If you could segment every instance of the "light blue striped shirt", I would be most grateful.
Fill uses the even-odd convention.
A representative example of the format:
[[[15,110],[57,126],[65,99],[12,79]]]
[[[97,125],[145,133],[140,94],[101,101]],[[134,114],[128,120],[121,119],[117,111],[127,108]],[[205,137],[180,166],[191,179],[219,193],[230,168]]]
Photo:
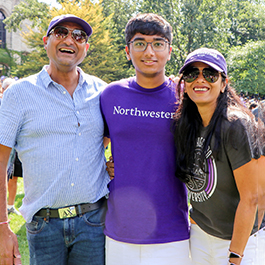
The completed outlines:
[[[100,110],[99,99],[100,94],[107,84],[96,77],[85,74],[79,67],[80,78],[72,98],[65,88],[51,79],[44,66],[41,72],[37,74],[18,81],[4,93],[0,110],[0,144],[10,147],[15,147],[23,166],[25,196],[20,210],[26,221],[30,222],[33,216],[39,209],[47,207],[56,208],[87,202],[95,202],[108,193],[107,185],[110,180],[105,169],[105,162],[103,140],[104,126]]]

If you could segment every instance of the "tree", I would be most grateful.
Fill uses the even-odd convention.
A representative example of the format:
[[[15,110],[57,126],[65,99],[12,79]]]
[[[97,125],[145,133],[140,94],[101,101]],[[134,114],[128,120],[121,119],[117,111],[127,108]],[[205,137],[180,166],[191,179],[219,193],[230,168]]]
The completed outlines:
[[[21,22],[27,19],[31,21],[32,25],[31,24],[32,28],[37,27],[45,27],[47,23],[51,19],[50,10],[48,5],[42,2],[38,2],[37,0],[27,0],[25,1],[21,1],[18,5],[14,6],[14,8],[11,15],[4,20],[4,22],[6,25],[6,29],[15,31],[16,32],[17,28],[21,30]]]
[[[12,51],[6,48],[0,48],[0,65],[3,67],[2,72],[3,75],[7,75],[9,72],[10,67],[14,66],[15,64],[15,63],[12,56]]]
[[[198,48],[203,47],[214,48],[226,55],[231,47],[241,45],[251,40],[264,40],[265,24],[265,5],[259,1],[223,0],[167,0],[163,1],[155,0],[142,0],[139,4],[138,10],[142,12],[153,12],[161,15],[171,23],[174,32],[173,47],[173,51],[171,60],[167,66],[167,73],[177,73],[184,61],[188,53]]]
[[[227,62],[229,67],[228,70],[233,85],[238,92],[248,92],[253,94],[257,94],[259,93],[265,95],[265,41],[259,41],[257,42],[250,42],[242,46],[235,47],[230,50],[228,54]]]
[[[117,59],[120,63],[120,74],[117,79],[127,78],[125,77],[134,76],[135,72],[131,62],[127,60],[125,50],[125,28],[128,21],[136,12],[136,7],[137,5],[135,1],[119,0],[114,1],[112,0],[102,0],[103,12],[105,18],[111,16],[111,20],[108,26],[108,29],[111,35],[113,45],[115,45],[120,52],[119,55],[121,55]]]
[[[23,34],[27,44],[32,50],[23,64],[18,67],[17,72],[17,76],[34,74],[41,69],[43,65],[49,63],[43,45],[42,38],[46,33],[50,19],[55,16],[70,13],[75,15],[89,22],[93,29],[93,34],[89,39],[90,47],[88,51],[88,55],[80,65],[85,72],[99,77],[108,82],[116,80],[120,73],[121,64],[118,59],[120,56],[120,52],[111,39],[108,27],[111,17],[104,17],[102,13],[103,9],[100,2],[94,3],[89,0],[82,0],[78,2],[74,0],[71,0],[61,3],[62,8],[58,10],[56,8],[46,9],[43,7],[43,3],[39,3],[35,0],[26,0],[26,3],[21,2],[14,10],[14,12],[10,18],[5,21],[9,29],[13,29],[19,26],[26,16],[31,11],[34,15],[28,18],[34,21],[35,28],[29,28],[29,32]],[[44,9],[47,14],[43,14],[36,20],[35,15],[41,13]],[[19,16],[16,12],[22,13]],[[30,9],[34,7],[34,11]]]
[[[253,40],[251,41],[265,40],[265,15],[264,17],[265,9],[265,5],[256,1],[236,1],[228,0],[225,6],[225,11],[230,22],[230,27],[229,29],[230,35],[228,39],[229,44],[232,46],[245,45],[248,41]]]
[[[152,12],[160,15],[172,24],[174,38],[173,38],[171,59],[166,66],[166,75],[177,74],[188,53],[200,47],[216,48],[226,56],[231,47],[244,45],[250,41],[258,41],[265,40],[265,5],[263,0],[166,0],[162,1],[158,0],[98,0],[58,0],[62,5],[62,9],[50,9],[46,4],[40,3],[35,0],[26,0],[14,8],[14,13],[5,21],[13,31],[23,19],[28,18],[34,22],[30,34],[25,37],[32,50],[23,65],[19,66],[19,72],[23,74],[34,72],[45,62],[45,53],[41,39],[47,29],[48,23],[53,16],[64,13],[73,13],[88,21],[92,26],[94,32],[89,40],[90,46],[87,57],[81,65],[86,72],[96,75],[109,82],[115,80],[128,77],[135,73],[131,63],[127,61],[124,50],[125,43],[124,30],[129,19],[139,12]],[[34,34],[39,31],[39,36]]]

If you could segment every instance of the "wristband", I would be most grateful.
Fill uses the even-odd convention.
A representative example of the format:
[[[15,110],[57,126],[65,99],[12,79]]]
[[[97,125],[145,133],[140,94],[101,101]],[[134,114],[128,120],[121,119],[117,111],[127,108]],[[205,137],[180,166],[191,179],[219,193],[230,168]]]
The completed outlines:
[[[0,222],[0,225],[4,224],[8,224],[10,221],[10,219],[4,222]]]
[[[230,259],[231,258],[243,258],[244,255],[240,256],[242,255],[236,253],[229,250],[229,254],[228,258]]]

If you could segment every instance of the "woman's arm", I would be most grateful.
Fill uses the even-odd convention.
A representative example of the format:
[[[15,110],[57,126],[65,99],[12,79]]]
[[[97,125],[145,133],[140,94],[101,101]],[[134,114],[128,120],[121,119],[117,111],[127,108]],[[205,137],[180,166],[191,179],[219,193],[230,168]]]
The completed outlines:
[[[252,159],[251,161],[233,171],[237,187],[240,197],[240,201],[237,208],[234,221],[233,232],[232,238],[230,246],[230,251],[231,251],[242,256],[253,227],[255,220],[257,210],[258,202],[258,181],[260,172],[258,165],[259,160]],[[229,261],[237,265],[240,265],[241,259],[239,258],[231,258]]]
[[[258,182],[258,196],[259,194],[258,201],[258,227],[260,228],[262,221],[264,217],[265,209],[265,156],[261,156],[261,157],[258,161],[258,167],[260,172]]]

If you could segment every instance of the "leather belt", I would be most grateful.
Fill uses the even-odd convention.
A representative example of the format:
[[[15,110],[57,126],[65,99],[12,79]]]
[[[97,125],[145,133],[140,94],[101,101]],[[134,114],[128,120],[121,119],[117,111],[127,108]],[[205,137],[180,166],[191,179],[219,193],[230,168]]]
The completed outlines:
[[[38,211],[35,215],[36,216],[51,218],[58,218],[62,219],[76,217],[74,216],[79,216],[86,213],[97,209],[101,207],[106,199],[105,197],[101,198],[101,199],[94,203],[86,203],[77,205],[69,206],[62,208],[56,209],[48,208],[44,208]]]

